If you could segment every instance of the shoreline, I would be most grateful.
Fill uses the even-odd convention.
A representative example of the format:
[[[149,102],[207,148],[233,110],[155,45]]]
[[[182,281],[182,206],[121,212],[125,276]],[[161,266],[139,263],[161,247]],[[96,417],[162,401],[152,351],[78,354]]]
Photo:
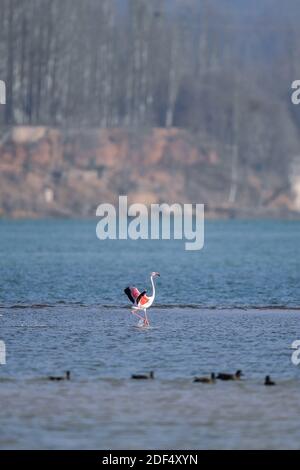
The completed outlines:
[[[243,221],[264,221],[262,220],[271,221],[300,221],[300,212],[294,211],[256,211],[249,209],[231,209],[217,208],[213,211],[206,210],[206,206],[204,203],[205,209],[205,220],[212,221],[228,221],[232,220]],[[76,215],[72,214],[68,215],[59,212],[51,214],[35,214],[31,212],[24,212],[10,215],[0,213],[0,221],[38,221],[47,220],[88,221],[98,220],[97,215]]]

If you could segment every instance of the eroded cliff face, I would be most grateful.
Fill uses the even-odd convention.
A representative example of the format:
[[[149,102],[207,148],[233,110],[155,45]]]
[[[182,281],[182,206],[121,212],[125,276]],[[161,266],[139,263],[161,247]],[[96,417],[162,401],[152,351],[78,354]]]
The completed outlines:
[[[266,183],[266,176],[237,162],[236,174],[233,178],[232,160],[229,149],[225,152],[204,145],[199,138],[179,129],[154,129],[141,132],[132,132],[125,129],[79,129],[65,130],[42,127],[16,127],[6,132],[0,140],[0,215],[12,217],[76,216],[93,217],[98,204],[105,202],[116,202],[119,195],[128,195],[129,202],[143,202],[148,204],[156,202],[206,203],[206,213],[212,216],[241,215],[282,215],[295,209],[294,200],[289,187],[283,186],[280,175],[270,172]],[[234,201],[229,201],[232,184],[236,184],[236,196]]]

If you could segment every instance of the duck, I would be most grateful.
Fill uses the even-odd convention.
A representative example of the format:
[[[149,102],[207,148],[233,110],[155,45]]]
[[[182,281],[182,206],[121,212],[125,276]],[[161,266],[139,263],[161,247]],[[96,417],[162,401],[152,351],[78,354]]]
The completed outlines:
[[[50,376],[47,378],[51,381],[57,381],[70,380],[70,371],[66,371],[64,376]]]
[[[131,379],[142,380],[150,379],[154,379],[154,372],[152,371],[150,371],[149,374],[133,374],[131,377]]]
[[[235,374],[221,373],[219,373],[216,378],[224,381],[235,380],[240,380],[241,376],[243,376],[244,375],[241,370],[237,370]]]
[[[195,383],[201,383],[210,384],[215,383],[216,380],[215,373],[211,373],[211,376],[209,377],[195,377],[193,381]]]
[[[272,386],[277,384],[273,381],[272,381],[270,376],[268,374],[265,378],[265,380],[264,385],[268,386]]]

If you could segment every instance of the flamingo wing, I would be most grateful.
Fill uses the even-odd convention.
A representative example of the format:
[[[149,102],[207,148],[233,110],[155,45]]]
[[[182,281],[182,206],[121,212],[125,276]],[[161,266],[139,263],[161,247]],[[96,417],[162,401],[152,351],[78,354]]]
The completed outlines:
[[[137,300],[138,305],[141,306],[145,305],[149,301],[149,297],[145,295],[146,291],[144,291],[139,297]]]
[[[128,296],[129,300],[133,303],[137,303],[137,300],[141,294],[140,294],[139,290],[135,287],[134,287],[129,286],[124,289],[124,293]]]
[[[145,297],[146,291],[146,290],[139,294],[139,295],[136,300],[137,305],[138,304],[141,303],[141,305],[142,305],[148,301],[148,297],[146,295]]]

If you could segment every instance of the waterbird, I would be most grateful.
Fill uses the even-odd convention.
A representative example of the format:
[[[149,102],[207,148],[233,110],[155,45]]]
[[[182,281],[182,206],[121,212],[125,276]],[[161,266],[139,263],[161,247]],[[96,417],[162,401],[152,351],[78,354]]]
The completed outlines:
[[[241,376],[243,376],[244,375],[241,370],[237,370],[235,374],[221,373],[219,373],[216,378],[224,381],[235,380],[240,380]]]
[[[49,376],[48,379],[52,381],[57,381],[70,380],[70,371],[66,371],[65,374],[65,376]]]
[[[277,384],[273,381],[272,381],[270,376],[268,374],[265,378],[265,380],[264,385],[268,386],[272,386]]]
[[[150,279],[152,286],[152,295],[147,297],[146,293],[146,289],[141,292],[135,287],[129,286],[124,289],[124,292],[133,304],[131,308],[131,313],[133,314],[142,320],[142,326],[149,326],[150,324],[147,315],[147,309],[150,308],[154,301],[155,297],[155,288],[154,279],[161,276],[158,272],[152,272],[150,275]],[[139,311],[144,311],[144,316],[136,312]]]
[[[134,374],[130,377],[133,379],[142,380],[150,379],[154,379],[154,372],[152,371],[150,371],[149,374]]]
[[[211,376],[209,377],[195,377],[193,381],[193,382],[209,384],[215,383],[216,379],[215,377],[215,373],[211,373]]]

